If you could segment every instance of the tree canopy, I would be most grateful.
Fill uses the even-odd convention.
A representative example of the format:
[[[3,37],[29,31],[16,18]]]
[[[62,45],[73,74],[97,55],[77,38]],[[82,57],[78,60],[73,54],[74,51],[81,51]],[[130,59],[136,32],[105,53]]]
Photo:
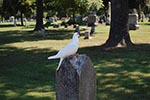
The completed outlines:
[[[0,0],[3,1],[2,7],[2,11],[4,11],[0,14],[4,17],[7,18],[10,16],[16,16],[14,17],[20,16],[20,13],[23,13],[25,17],[29,17],[33,11],[34,7],[34,4],[35,0]]]
[[[60,12],[61,11],[66,11],[68,14],[73,12],[77,12],[81,14],[86,13],[88,11],[93,10],[97,10],[102,7],[103,7],[103,3],[102,0],[56,0],[56,4]]]
[[[2,14],[2,10],[3,0],[0,0],[0,17]]]
[[[111,0],[42,0],[44,9],[44,11],[49,12],[49,14],[59,14],[63,12],[69,15],[72,15],[74,13],[78,13],[82,15],[84,15],[89,11],[96,11],[105,6],[106,8],[108,4],[109,3],[107,2]],[[35,1],[37,0],[0,0],[0,15],[6,18],[8,18],[10,16],[20,16],[20,13],[24,13],[22,14],[26,17],[30,17],[35,11]],[[140,8],[144,13],[146,13],[150,11],[150,0],[129,0],[129,9],[137,9],[138,12]],[[141,6],[139,9],[139,5]]]
[[[29,17],[30,17],[31,13],[33,13],[33,9],[35,8],[35,3],[34,5],[35,0],[18,0],[19,6],[18,8],[20,9],[18,10],[24,14],[24,16]]]

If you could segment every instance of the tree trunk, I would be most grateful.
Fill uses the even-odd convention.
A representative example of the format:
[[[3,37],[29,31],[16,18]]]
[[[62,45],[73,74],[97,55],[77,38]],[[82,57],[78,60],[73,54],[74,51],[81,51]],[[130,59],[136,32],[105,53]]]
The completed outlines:
[[[121,40],[125,40],[125,44],[129,45],[132,44],[129,34],[128,19],[128,0],[111,0],[111,24],[110,28],[109,37],[104,45],[106,47],[111,47],[119,45],[117,44],[123,41]]]
[[[42,29],[43,27],[43,4],[42,0],[36,0],[36,8],[37,6],[36,13],[36,25],[34,31],[37,31]]]
[[[21,15],[21,26],[23,26],[24,25],[23,20],[23,12],[21,10],[20,14],[21,13],[20,17]]]
[[[75,17],[75,9],[73,9],[73,24],[76,24]]]
[[[138,6],[138,21],[142,20],[141,19],[141,5],[139,1]]]

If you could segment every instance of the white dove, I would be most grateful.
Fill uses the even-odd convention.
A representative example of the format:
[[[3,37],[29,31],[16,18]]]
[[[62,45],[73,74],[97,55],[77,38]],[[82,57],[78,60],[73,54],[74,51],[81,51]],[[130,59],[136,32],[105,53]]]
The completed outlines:
[[[48,57],[48,59],[55,59],[60,58],[59,64],[57,68],[58,71],[59,69],[59,68],[64,58],[68,56],[73,55],[77,52],[79,43],[78,36],[79,38],[79,35],[76,31],[73,35],[72,39],[64,48],[60,49],[58,53],[56,55]]]

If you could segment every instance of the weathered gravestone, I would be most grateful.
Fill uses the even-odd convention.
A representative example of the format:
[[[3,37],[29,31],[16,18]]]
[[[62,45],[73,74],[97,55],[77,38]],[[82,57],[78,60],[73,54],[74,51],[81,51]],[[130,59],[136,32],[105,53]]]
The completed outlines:
[[[90,14],[88,17],[88,21],[87,19],[88,23],[87,21],[88,25],[89,26],[95,26],[96,20],[97,22],[96,15],[94,14]]]
[[[75,27],[75,31],[73,32],[78,32],[80,35],[80,29],[79,25],[76,25]]]
[[[97,25],[97,21],[96,14],[92,14],[88,16],[88,26],[92,27],[91,28],[90,34],[96,33],[95,32],[95,26]]]
[[[14,22],[15,18],[16,17],[12,16],[10,18],[9,16],[9,21],[12,22]]]
[[[77,55],[77,57],[70,56],[70,57],[65,58],[62,63],[59,70],[56,73],[56,100],[96,100],[96,73],[89,57],[83,54],[81,55]]]
[[[129,14],[128,25],[129,23],[129,30],[134,30],[139,29],[138,20],[138,15],[136,14]]]
[[[90,33],[87,31],[85,31],[85,35],[84,39],[89,39],[90,37]]]

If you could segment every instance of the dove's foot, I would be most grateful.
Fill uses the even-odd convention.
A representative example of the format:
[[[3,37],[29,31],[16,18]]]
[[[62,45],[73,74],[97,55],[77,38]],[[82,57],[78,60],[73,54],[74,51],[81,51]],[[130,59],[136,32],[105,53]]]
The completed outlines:
[[[70,56],[72,57],[77,57],[79,55],[76,53],[72,55]]]
[[[76,62],[77,60],[78,53],[77,55],[76,53],[70,56],[74,59],[75,59]]]

